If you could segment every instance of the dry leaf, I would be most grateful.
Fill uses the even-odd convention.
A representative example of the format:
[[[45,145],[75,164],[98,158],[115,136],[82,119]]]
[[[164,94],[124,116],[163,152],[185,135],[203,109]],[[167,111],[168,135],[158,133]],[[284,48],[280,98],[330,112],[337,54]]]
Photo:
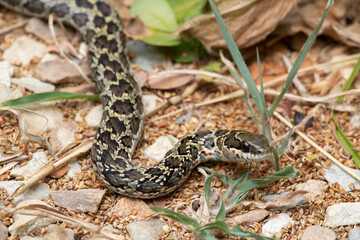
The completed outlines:
[[[257,43],[264,39],[276,28],[278,24],[296,4],[298,0],[249,0],[245,1],[241,0],[232,1],[220,1],[218,7],[225,22],[233,37],[240,48],[248,47]],[[223,48],[227,47],[226,43],[222,35],[214,15],[202,15],[187,22],[177,31],[177,34],[195,36],[205,47],[208,52],[213,52],[217,48]]]
[[[150,75],[150,76],[145,84],[147,86],[153,89],[157,89],[164,90],[173,89],[181,87],[192,81],[194,77],[191,75],[178,75],[168,76],[156,74],[157,75],[151,74]]]

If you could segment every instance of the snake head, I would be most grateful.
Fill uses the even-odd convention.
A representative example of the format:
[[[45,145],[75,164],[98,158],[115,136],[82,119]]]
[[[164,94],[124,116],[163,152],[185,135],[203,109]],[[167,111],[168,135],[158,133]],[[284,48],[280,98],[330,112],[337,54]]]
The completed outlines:
[[[271,148],[267,138],[262,134],[258,134],[245,131],[232,131],[225,135],[223,139],[223,143],[221,148],[225,161],[231,161],[256,162],[271,158],[272,154]]]

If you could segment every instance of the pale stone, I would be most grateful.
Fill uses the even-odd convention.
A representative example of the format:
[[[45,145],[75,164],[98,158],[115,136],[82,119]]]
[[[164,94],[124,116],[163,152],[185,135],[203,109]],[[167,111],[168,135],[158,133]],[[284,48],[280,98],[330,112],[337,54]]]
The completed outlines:
[[[11,83],[11,78],[13,75],[13,68],[11,64],[7,61],[0,61],[0,84],[2,84],[6,87],[10,87]]]
[[[326,209],[326,212],[324,220],[324,225],[330,227],[335,227],[348,225],[359,224],[360,222],[360,202],[355,202],[353,203],[341,203],[330,206]]]
[[[287,213],[282,213],[277,216],[271,219],[266,223],[263,225],[262,232],[265,236],[271,237],[280,232],[283,227],[286,227],[289,222],[291,222],[293,225],[294,221],[291,218]]]
[[[162,99],[155,95],[143,95],[142,97],[142,101],[144,105],[144,109],[145,113],[148,113],[154,110],[157,106],[159,102],[162,102]]]
[[[35,93],[47,92],[51,92],[55,91],[55,86],[49,83],[46,83],[36,78],[30,77],[24,77],[22,78],[12,78],[12,83],[14,83],[25,88],[34,92]]]
[[[30,233],[30,232],[38,230],[56,221],[52,219],[41,216],[34,216],[18,214],[14,214],[14,223],[8,228],[11,235],[19,236],[20,235],[24,235]],[[36,204],[37,205],[43,205],[49,208],[51,208],[51,206],[41,201],[37,200],[25,200],[27,201],[20,202],[17,206],[17,208],[23,207]]]
[[[4,240],[8,239],[8,230],[7,226],[5,226],[1,221],[0,223],[0,240]]]
[[[101,202],[105,194],[105,190],[91,189],[80,189],[82,190],[73,191],[63,190],[55,191],[51,192],[51,197],[56,205],[69,209],[72,209],[84,212],[89,212],[96,213]]]
[[[66,228],[63,227],[58,225],[53,224],[49,226],[48,226],[46,230],[47,230],[45,235],[44,236],[44,240],[74,240],[75,238],[75,234],[74,230]]]
[[[8,61],[12,64],[20,64],[23,66],[27,66],[31,61],[33,59],[36,57],[41,58],[47,51],[47,46],[44,44],[29,37],[25,35],[23,35],[17,39],[11,46],[11,47],[5,50],[3,55],[3,59]]]
[[[360,188],[360,183],[353,178],[348,174],[341,169],[341,168],[334,164],[333,164],[328,168],[324,168],[325,173],[324,178],[325,176],[326,181],[332,184],[338,182],[339,186],[343,187],[345,191],[351,191],[350,187],[349,186],[352,182],[356,188]],[[348,167],[344,166],[346,168],[351,171],[355,174],[360,177],[360,170],[352,169]]]
[[[144,201],[140,199],[129,198],[127,197],[122,197],[116,204],[112,209],[112,215],[118,216],[122,218],[124,218],[130,216],[134,217],[145,218],[149,217],[154,214],[154,213]]]
[[[98,127],[100,123],[102,116],[103,108],[101,104],[92,108],[87,115],[86,114],[85,120],[88,126],[93,127]]]
[[[310,199],[313,201],[316,199],[316,196],[323,195],[325,191],[326,186],[326,182],[325,181],[315,180],[310,179],[305,183],[301,183],[296,185],[295,191],[304,190],[310,192],[306,194],[309,198]]]
[[[336,240],[336,236],[335,232],[328,228],[326,228],[318,226],[309,226],[304,232],[302,236],[301,240]]]
[[[156,161],[161,161],[167,152],[173,148],[175,144],[179,141],[178,139],[170,135],[166,135],[168,136],[162,136],[157,139],[156,139],[155,143],[151,145],[144,150],[144,157]]]
[[[39,151],[41,152],[35,152],[33,155],[31,160],[24,166],[20,167],[21,166],[17,166],[10,172],[10,176],[17,177],[22,177],[25,179],[30,177],[34,175],[39,169],[45,165],[48,161],[47,155],[43,152]]]
[[[360,229],[358,226],[357,228],[351,229],[348,234],[348,240],[359,240],[360,238]]]
[[[129,234],[133,240],[155,240],[159,239],[159,237],[163,232],[163,226],[166,225],[159,220],[157,219],[149,219],[151,220],[134,222],[127,225],[126,228],[129,233]]]
[[[12,98],[12,94],[10,89],[11,88],[7,86],[2,82],[0,82],[0,103],[4,101],[9,100]]]

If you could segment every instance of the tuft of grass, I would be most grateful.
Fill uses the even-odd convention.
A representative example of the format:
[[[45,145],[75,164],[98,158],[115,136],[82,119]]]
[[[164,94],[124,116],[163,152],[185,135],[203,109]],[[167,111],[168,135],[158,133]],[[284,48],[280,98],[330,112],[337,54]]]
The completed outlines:
[[[250,237],[260,239],[272,240],[277,238],[266,237],[259,234],[248,231],[236,226],[231,227],[225,222],[227,209],[230,209],[237,204],[244,198],[245,198],[249,191],[253,189],[281,179],[293,178],[299,176],[299,171],[295,168],[291,166],[270,176],[261,178],[248,180],[249,172],[250,174],[251,166],[247,171],[243,173],[236,179],[232,180],[227,176],[204,167],[203,168],[206,172],[211,173],[207,178],[204,185],[205,199],[209,209],[210,208],[208,200],[210,199],[212,191],[211,188],[211,183],[214,176],[224,183],[228,188],[223,195],[219,199],[217,207],[216,205],[217,213],[214,220],[201,226],[195,219],[168,209],[154,206],[150,207],[152,210],[167,217],[171,218],[185,225],[197,235],[203,239],[210,239],[215,240],[216,238],[211,230],[218,230],[228,235],[242,237]]]
[[[335,117],[336,115],[335,110],[332,110],[331,116],[336,128],[336,134],[341,144],[345,149],[351,156],[355,164],[359,167],[360,167],[360,154],[358,151],[354,150],[354,146],[352,143],[346,136],[339,125],[336,121]],[[349,78],[345,83],[342,89],[343,92],[348,90],[352,84],[359,72],[360,68],[360,58],[358,58],[358,60],[354,67],[352,72]],[[336,98],[336,103],[340,103],[343,99],[343,96]]]

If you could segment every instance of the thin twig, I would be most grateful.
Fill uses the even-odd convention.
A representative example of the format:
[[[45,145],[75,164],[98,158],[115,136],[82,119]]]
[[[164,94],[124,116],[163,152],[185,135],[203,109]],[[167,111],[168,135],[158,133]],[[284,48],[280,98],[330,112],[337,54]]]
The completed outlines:
[[[86,75],[82,70],[79,64],[68,58],[66,54],[64,52],[57,40],[55,31],[54,26],[54,18],[56,18],[57,17],[53,15],[55,14],[50,14],[49,17],[49,26],[52,38],[53,38],[54,43],[58,50],[61,57],[62,57],[68,62],[74,66],[85,80],[86,82],[91,83],[92,83],[92,80],[86,76]]]
[[[308,137],[302,132],[297,129],[294,129],[295,134],[296,133],[307,142],[312,146],[318,150],[320,152],[327,157],[335,164],[348,174],[355,179],[360,182],[360,177],[348,169],[340,162],[336,159],[330,154],[318,145]],[[277,118],[289,127],[292,128],[293,126],[290,122],[285,119],[282,115],[275,111],[274,114]]]

